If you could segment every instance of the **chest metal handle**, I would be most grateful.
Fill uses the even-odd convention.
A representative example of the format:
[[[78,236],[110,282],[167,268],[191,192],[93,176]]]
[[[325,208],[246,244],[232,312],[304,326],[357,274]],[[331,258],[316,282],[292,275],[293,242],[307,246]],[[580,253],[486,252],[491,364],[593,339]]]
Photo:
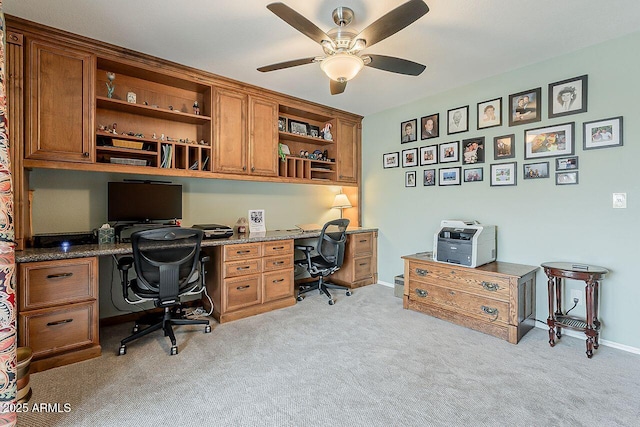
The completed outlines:
[[[499,284],[483,281],[481,284],[485,290],[490,291],[498,291],[500,288]]]
[[[428,271],[424,269],[415,268],[417,269],[415,271],[418,276],[423,276],[423,277],[427,275],[428,273]]]
[[[415,292],[418,296],[423,298],[428,296],[428,291],[421,289],[416,289]]]
[[[484,313],[490,315],[490,316],[494,316],[493,319],[491,319],[492,322],[498,319],[499,311],[497,308],[494,308],[482,305],[481,308]]]

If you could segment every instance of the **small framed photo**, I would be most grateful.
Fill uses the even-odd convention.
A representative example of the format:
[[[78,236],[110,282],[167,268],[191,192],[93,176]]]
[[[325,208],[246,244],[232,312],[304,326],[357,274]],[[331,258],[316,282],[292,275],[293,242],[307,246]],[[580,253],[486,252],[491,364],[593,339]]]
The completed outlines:
[[[136,102],[136,93],[132,92],[127,92],[127,102],[135,104]]]
[[[435,113],[421,118],[421,140],[427,139],[439,137],[439,113]]]
[[[512,162],[508,163],[490,164],[490,186],[515,186],[517,181],[517,162]]]
[[[439,144],[439,162],[442,163],[456,162],[459,161],[459,141],[455,141],[453,142]]]
[[[621,116],[612,118],[584,123],[583,142],[583,150],[606,148],[623,145],[623,119]]]
[[[423,166],[432,164],[436,164],[438,161],[438,147],[439,146],[435,145],[420,147],[420,166]]]
[[[502,97],[495,99],[477,103],[477,130],[484,129],[502,125]]]
[[[287,119],[284,117],[279,117],[278,120],[278,131],[281,132],[286,132],[287,130]]]
[[[554,118],[587,111],[587,86],[588,76],[585,75],[549,84],[548,89],[548,118]]]
[[[483,170],[482,166],[477,168],[473,168],[465,169],[464,172],[464,182],[476,182],[483,181]]]
[[[577,156],[574,156],[570,157],[560,158],[556,159],[556,171],[577,169],[578,167],[578,158]]]
[[[384,169],[391,168],[395,168],[399,167],[399,153],[397,152],[393,152],[391,153],[387,153],[383,154],[383,167]]]
[[[417,119],[411,119],[413,120],[406,121],[401,123],[401,143],[413,142],[417,140]]]
[[[578,184],[578,170],[563,172],[556,172],[556,185],[569,185]]]
[[[574,122],[552,126],[526,130],[524,133],[525,141],[525,159],[570,155],[574,154]]]
[[[506,135],[494,137],[494,160],[498,160],[515,157],[515,134],[509,134],[511,135]]]
[[[423,186],[434,186],[436,183],[436,170],[434,169],[428,169],[423,171]]]
[[[402,153],[402,166],[403,168],[416,166],[418,165],[417,154],[417,148],[412,149],[403,150]]]
[[[541,107],[540,103],[541,99],[541,87],[509,95],[509,126],[512,126],[537,122],[541,120]]]
[[[318,138],[319,136],[320,129],[319,126],[309,125],[309,136]]]
[[[448,120],[448,134],[453,134],[468,131],[468,121],[469,119],[468,114],[469,106],[465,106],[452,109],[448,110],[447,118]]]
[[[293,134],[301,135],[306,136],[308,135],[308,123],[289,119],[288,122],[289,128],[289,132]]]
[[[460,178],[461,171],[461,167],[452,167],[448,168],[443,168],[439,169],[439,186],[460,185],[461,183],[461,176]]]
[[[413,171],[409,171],[405,172],[405,187],[416,187],[416,172],[415,170]]]
[[[485,159],[485,137],[477,137],[462,141],[462,157],[463,165],[475,164],[480,163],[484,163]]]
[[[541,162],[537,163],[523,164],[523,172],[524,179],[530,179],[549,178],[549,162]]]

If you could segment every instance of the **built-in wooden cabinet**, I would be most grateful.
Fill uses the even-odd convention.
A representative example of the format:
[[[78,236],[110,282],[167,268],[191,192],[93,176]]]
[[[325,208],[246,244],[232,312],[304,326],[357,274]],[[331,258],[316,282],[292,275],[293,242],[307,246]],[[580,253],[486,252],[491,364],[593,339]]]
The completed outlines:
[[[27,139],[25,145],[25,158],[66,162],[93,163],[95,158],[93,146],[93,133],[95,54],[63,43],[34,38],[27,38],[27,82],[26,108],[27,112]]]
[[[248,146],[249,172],[251,174],[262,176],[277,176],[278,172],[278,104],[270,100],[254,96],[249,96],[249,142]]]
[[[357,183],[359,174],[359,157],[360,159],[359,149],[361,137],[361,126],[359,122],[345,119],[337,119],[337,136],[339,141],[337,157],[337,181],[344,183]]]
[[[352,288],[355,288],[372,284],[377,282],[377,232],[366,232],[364,233],[358,233],[348,234],[346,243],[344,260],[342,267],[329,278],[329,281]]]

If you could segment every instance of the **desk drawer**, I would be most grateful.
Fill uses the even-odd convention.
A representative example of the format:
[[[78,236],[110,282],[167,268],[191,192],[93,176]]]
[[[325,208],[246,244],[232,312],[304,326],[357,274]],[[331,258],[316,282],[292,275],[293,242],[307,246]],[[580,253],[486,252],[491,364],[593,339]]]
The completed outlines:
[[[83,303],[73,304],[55,309],[45,309],[19,313],[20,346],[31,346],[35,359],[85,346],[98,345],[98,328],[97,301]]]
[[[283,241],[267,242],[263,243],[263,256],[271,256],[285,254],[289,254],[293,253],[293,240],[281,240]]]
[[[263,302],[266,302],[290,296],[293,296],[294,290],[294,280],[293,267],[286,270],[282,270],[270,273],[265,273],[263,276],[263,285],[264,289],[263,294]]]
[[[251,243],[249,244],[225,245],[224,248],[224,261],[229,261],[243,259],[262,257],[262,247],[260,243]]]
[[[229,262],[224,263],[224,277],[227,278],[242,276],[244,275],[253,274],[261,272],[261,267],[262,261],[259,257],[255,259],[251,259]]]
[[[267,257],[263,258],[263,267],[262,271],[264,272],[278,270],[293,267],[293,257],[292,253],[287,255]]]
[[[409,299],[422,303],[431,304],[459,313],[463,313],[474,318],[489,322],[498,322],[507,324],[509,317],[509,303],[488,298],[483,298],[476,295],[430,284],[410,281]]]
[[[373,233],[356,233],[358,234],[353,234],[349,237],[354,240],[353,241],[354,256],[365,255],[371,255],[373,252]]]
[[[229,280],[225,280],[224,285],[226,295],[222,297],[224,305],[222,311],[223,313],[260,303],[262,298],[261,275],[250,275],[252,276],[243,277]]]
[[[409,264],[409,280],[435,284],[448,287],[455,289],[505,301],[509,300],[510,291],[508,278],[488,275],[486,272],[482,272],[472,268],[442,265],[426,264],[411,261]]]
[[[36,309],[74,302],[96,299],[97,290],[96,281],[97,264],[96,257],[91,258],[25,263],[20,264],[19,275],[19,311]]]
[[[372,274],[372,257],[371,256],[367,257],[362,257],[353,259],[354,269],[354,281],[357,281],[366,279],[371,278]]]

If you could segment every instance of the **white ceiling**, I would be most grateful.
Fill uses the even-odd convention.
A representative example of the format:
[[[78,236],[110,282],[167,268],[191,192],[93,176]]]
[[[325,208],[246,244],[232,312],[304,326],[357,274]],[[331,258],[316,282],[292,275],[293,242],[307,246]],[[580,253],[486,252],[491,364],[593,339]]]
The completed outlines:
[[[400,57],[427,65],[425,72],[416,77],[400,75],[366,67],[348,86],[343,95],[329,95],[329,82],[317,63],[261,74],[256,68],[274,63],[323,54],[320,46],[291,27],[267,9],[268,0],[47,0],[3,0],[3,12],[9,14],[208,71],[237,80],[363,115],[368,115],[468,83],[640,30],[640,0],[425,0],[431,10],[414,24],[362,52]],[[284,0],[286,4],[310,20],[325,32],[335,26],[331,17],[332,10],[340,5],[354,9],[355,17],[351,26],[359,31],[406,0]]]

